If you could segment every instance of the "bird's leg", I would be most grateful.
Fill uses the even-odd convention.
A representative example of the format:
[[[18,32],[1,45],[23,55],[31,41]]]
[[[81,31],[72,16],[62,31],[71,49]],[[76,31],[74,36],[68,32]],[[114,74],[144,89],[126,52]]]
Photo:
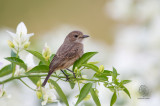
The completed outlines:
[[[69,74],[68,76],[62,69],[61,71],[66,77],[66,81],[69,81],[69,76],[68,78]]]
[[[74,77],[75,78],[76,78],[75,73],[71,70],[67,68],[67,70],[73,73]]]

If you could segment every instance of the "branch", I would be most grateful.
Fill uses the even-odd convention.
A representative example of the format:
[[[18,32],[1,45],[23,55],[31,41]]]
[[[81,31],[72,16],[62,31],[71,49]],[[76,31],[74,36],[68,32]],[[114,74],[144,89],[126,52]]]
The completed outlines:
[[[14,76],[2,81],[0,81],[0,84],[4,84],[15,79],[18,79],[28,77],[43,77],[48,75],[46,74],[42,74],[38,75],[34,74],[35,75],[22,75],[14,77]],[[69,77],[70,79],[79,80],[83,80],[97,82],[103,82],[105,81],[91,79],[79,78]],[[61,76],[51,75],[51,77],[60,78],[67,78],[65,76]]]

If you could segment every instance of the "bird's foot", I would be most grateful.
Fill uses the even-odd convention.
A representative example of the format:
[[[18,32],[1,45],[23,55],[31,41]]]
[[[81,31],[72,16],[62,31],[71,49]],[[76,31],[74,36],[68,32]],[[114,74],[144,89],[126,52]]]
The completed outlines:
[[[73,73],[74,78],[76,78],[76,76],[74,72]]]
[[[69,78],[70,80],[69,75],[65,75],[66,77],[66,81],[70,81]]]
[[[62,70],[61,69],[62,73],[66,76],[66,81],[69,81],[69,75],[68,75]]]
[[[76,76],[74,72],[74,71],[71,70],[67,68],[67,70],[73,73],[74,78],[76,78]]]

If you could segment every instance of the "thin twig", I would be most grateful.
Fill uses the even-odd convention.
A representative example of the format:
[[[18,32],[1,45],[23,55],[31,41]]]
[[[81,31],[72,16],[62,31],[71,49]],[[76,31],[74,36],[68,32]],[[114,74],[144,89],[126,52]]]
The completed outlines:
[[[32,90],[35,91],[37,90],[30,87],[30,86],[25,83],[22,79],[19,79],[22,83]]]
[[[80,93],[80,85],[78,80],[78,85],[79,91]]]

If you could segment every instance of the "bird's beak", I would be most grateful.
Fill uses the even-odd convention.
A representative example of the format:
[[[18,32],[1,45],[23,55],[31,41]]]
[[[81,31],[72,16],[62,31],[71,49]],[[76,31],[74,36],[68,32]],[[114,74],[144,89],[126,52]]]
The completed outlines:
[[[83,35],[82,38],[86,38],[90,36],[87,35]]]

